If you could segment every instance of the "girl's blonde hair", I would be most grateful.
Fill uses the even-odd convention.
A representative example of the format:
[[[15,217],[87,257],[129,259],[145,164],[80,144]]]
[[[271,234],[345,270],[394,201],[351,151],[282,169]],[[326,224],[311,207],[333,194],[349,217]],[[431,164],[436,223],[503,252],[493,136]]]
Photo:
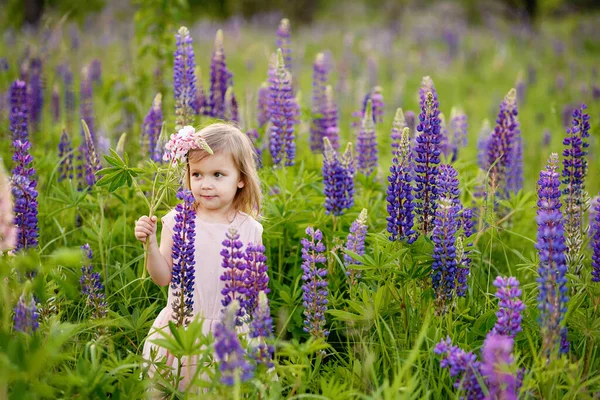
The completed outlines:
[[[196,133],[206,140],[207,143],[214,153],[224,152],[229,152],[232,156],[235,165],[240,172],[241,179],[244,183],[243,187],[238,189],[233,201],[233,206],[236,211],[242,211],[256,218],[260,214],[261,204],[261,193],[255,158],[256,154],[254,147],[247,135],[243,133],[235,126],[225,123],[214,123],[203,128]],[[202,148],[190,150],[188,154],[188,162],[185,169],[184,186],[187,190],[191,188],[190,179],[190,172],[189,161],[197,162],[211,155]],[[198,206],[197,201],[194,206]]]

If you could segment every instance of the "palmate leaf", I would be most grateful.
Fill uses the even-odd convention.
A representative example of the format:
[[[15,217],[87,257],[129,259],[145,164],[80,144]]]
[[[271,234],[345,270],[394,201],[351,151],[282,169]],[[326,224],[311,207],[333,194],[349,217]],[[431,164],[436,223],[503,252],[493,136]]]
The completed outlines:
[[[127,153],[125,153],[122,159],[115,150],[111,149],[110,150],[111,155],[106,155],[105,160],[112,166],[96,172],[96,175],[100,175],[103,177],[95,184],[98,186],[108,186],[109,192],[113,192],[121,187],[126,185],[131,188],[134,178],[136,178],[145,171],[140,168],[130,167],[127,165],[129,160]]]

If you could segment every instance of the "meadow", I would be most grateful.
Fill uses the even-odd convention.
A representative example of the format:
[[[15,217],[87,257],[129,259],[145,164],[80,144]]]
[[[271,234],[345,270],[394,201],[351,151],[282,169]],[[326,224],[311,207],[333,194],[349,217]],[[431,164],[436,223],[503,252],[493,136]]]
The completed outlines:
[[[272,15],[223,21],[193,20],[180,5],[148,1],[135,8],[112,6],[78,24],[64,16],[49,14],[38,29],[3,30],[0,48],[0,154],[4,168],[0,189],[0,398],[150,398],[153,384],[165,398],[354,399],[596,399],[600,392],[600,252],[599,151],[600,141],[599,16],[594,14],[542,19],[534,26],[491,9],[479,25],[468,24],[463,10],[452,3],[407,8],[397,22],[351,4],[334,15],[323,15],[310,25],[296,27],[293,16]],[[200,127],[218,120],[231,121],[250,136],[257,149],[263,197],[261,215],[269,289],[251,319],[264,323],[261,358],[256,356],[256,341],[235,333],[226,346],[222,335],[203,336],[200,323],[176,321],[160,343],[176,357],[195,356],[201,361],[196,383],[183,390],[176,382],[182,371],[173,371],[160,360],[152,361],[160,373],[151,378],[140,352],[153,321],[166,304],[169,287],[156,286],[145,269],[145,249],[133,236],[135,221],[142,215],[164,215],[179,203],[180,167],[162,159],[166,139],[185,125]]]

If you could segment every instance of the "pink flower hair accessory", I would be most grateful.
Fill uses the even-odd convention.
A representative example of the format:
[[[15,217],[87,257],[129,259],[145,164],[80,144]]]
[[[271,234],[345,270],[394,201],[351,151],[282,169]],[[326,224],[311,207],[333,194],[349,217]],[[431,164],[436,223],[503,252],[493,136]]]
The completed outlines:
[[[170,161],[174,164],[187,161],[187,155],[190,150],[202,148],[210,154],[214,154],[213,151],[207,143],[205,139],[200,136],[193,126],[183,126],[176,134],[171,134],[170,139],[165,146],[165,152],[163,156],[163,161]]]

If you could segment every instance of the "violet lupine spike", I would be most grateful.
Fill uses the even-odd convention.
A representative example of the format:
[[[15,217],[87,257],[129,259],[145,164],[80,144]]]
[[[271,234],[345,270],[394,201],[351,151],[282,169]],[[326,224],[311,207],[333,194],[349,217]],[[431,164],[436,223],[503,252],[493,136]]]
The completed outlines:
[[[451,111],[449,128],[451,133],[451,151],[452,155],[451,162],[455,162],[458,157],[459,149],[467,146],[467,137],[468,131],[467,116],[462,110],[453,107]]]
[[[246,299],[243,306],[247,315],[252,316],[254,314],[259,302],[259,292],[269,293],[271,291],[268,287],[269,277],[267,273],[268,267],[266,263],[267,259],[265,252],[265,246],[258,244],[248,243],[245,250],[244,256],[246,268],[244,272],[244,279],[243,283],[246,289]]]
[[[258,296],[258,304],[254,312],[250,327],[249,337],[253,339],[250,344],[250,357],[255,360],[258,365],[262,365],[268,369],[273,367],[274,346],[270,343],[273,338],[273,322],[270,311],[269,303],[265,291],[261,291]]]
[[[176,120],[175,121],[175,130],[177,131],[185,126],[193,124],[195,117],[197,106],[197,95],[195,69],[196,65],[195,60],[195,54],[192,46],[193,40],[188,29],[182,26],[176,35],[176,50],[174,53],[174,87],[175,109]]]
[[[310,127],[310,147],[312,152],[319,153],[323,151],[323,138],[325,135],[325,130],[323,118],[327,101],[326,94],[326,89],[328,78],[328,72],[327,65],[325,61],[325,57],[323,53],[318,53],[313,64],[312,104],[312,119]]]
[[[89,75],[88,67],[84,67],[81,71],[80,94],[80,111],[81,119],[85,121],[89,129],[92,141],[95,145],[97,141],[95,129],[95,122],[93,102],[93,87]],[[82,137],[85,138],[85,133],[82,126],[81,133]]]
[[[340,145],[339,140],[338,113],[338,108],[333,99],[333,89],[331,85],[327,85],[325,93],[325,104],[323,110],[322,122],[323,132],[323,137],[329,139],[334,150],[338,150]]]
[[[514,342],[512,337],[491,333],[485,339],[481,352],[482,361],[480,365],[480,371],[485,379],[488,391],[487,399],[518,400],[519,382],[518,375],[511,371],[514,369],[514,361],[512,351]]]
[[[58,123],[58,122],[60,118],[60,95],[59,88],[57,84],[53,85],[53,90],[51,96],[51,110],[53,121],[54,123]]]
[[[34,127],[38,127],[41,121],[44,97],[43,98],[42,71],[42,62],[40,58],[35,57],[30,60],[29,69],[29,84],[28,91],[29,89],[28,102],[29,120]]]
[[[542,145],[545,148],[549,146],[550,146],[552,139],[552,133],[549,129],[545,129],[543,134]]]
[[[31,146],[30,142],[22,142],[17,140],[13,142],[14,151],[13,158],[15,166],[12,172],[12,187],[11,189],[14,200],[14,222],[17,228],[17,239],[15,248],[15,252],[35,248],[38,244],[39,231],[38,226],[38,193],[36,189],[37,183],[35,176],[35,170],[31,165],[33,162],[33,158],[29,152]]]
[[[391,137],[392,157],[395,157],[398,149],[400,145],[400,142],[402,137],[403,129],[408,127],[402,108],[398,108],[395,115],[392,126]],[[409,139],[410,137],[410,129],[409,131]]]
[[[415,199],[415,211],[418,216],[419,230],[423,235],[429,235],[433,229],[433,220],[437,203],[438,196],[437,185],[437,177],[439,173],[438,165],[440,162],[440,134],[439,103],[434,97],[433,93],[429,92],[426,100],[419,116],[419,123],[416,128],[417,134],[416,138],[415,159],[415,179],[416,185],[414,193]]]
[[[195,282],[195,265],[196,261],[194,257],[195,245],[195,224],[196,212],[194,208],[194,197],[191,191],[182,189],[177,194],[177,198],[182,201],[176,208],[175,224],[173,228],[173,242],[172,251],[173,265],[171,273],[171,281],[170,285],[174,299],[172,305],[173,312],[171,316],[172,320],[179,326],[187,326],[194,316],[193,298]]]
[[[435,354],[442,357],[439,365],[443,368],[448,368],[451,377],[458,377],[454,384],[455,388],[463,390],[467,399],[474,400],[484,400],[485,396],[478,380],[478,376],[481,376],[481,364],[472,352],[466,352],[457,346],[452,345],[452,340],[448,336],[447,339],[441,341],[435,346],[434,351]]]
[[[153,161],[158,162],[162,161],[162,150],[157,146],[163,123],[162,102],[162,96],[159,92],[154,99],[151,107],[144,119],[142,127],[142,140],[141,147],[143,151],[147,152]]]
[[[327,298],[328,294],[327,287],[328,284],[326,279],[327,271],[326,267],[319,268],[318,264],[325,264],[327,260],[324,254],[326,250],[325,246],[322,242],[323,237],[321,231],[317,229],[316,231],[311,227],[307,227],[305,232],[311,240],[302,237],[302,277],[303,303],[305,319],[304,322],[304,331],[308,333],[315,338],[324,338],[328,336],[330,332],[325,329],[326,322],[325,317],[328,302]]]
[[[258,127],[261,128],[266,125],[270,118],[269,113],[269,106],[268,108],[269,100],[269,87],[265,81],[261,86],[258,91],[257,110],[257,119]]]
[[[353,181],[353,171],[349,168],[352,163],[351,159],[343,162],[333,148],[328,138],[324,138],[324,142],[323,163],[322,172],[324,184],[325,204],[326,214],[336,216],[343,215],[345,210],[351,208],[354,202],[353,199],[354,188]],[[351,142],[347,147],[346,153],[349,153],[351,158]]]
[[[276,43],[276,47],[281,48],[284,57],[285,67],[288,71],[292,72],[292,59],[291,40],[290,23],[287,18],[283,18],[280,23],[276,32],[277,38]]]
[[[524,180],[523,175],[523,139],[521,135],[519,130],[517,135],[514,140],[513,160],[511,164],[509,169],[509,173],[507,181],[507,190],[513,193],[517,193],[523,189],[523,184]]]
[[[546,169],[541,171],[538,183],[538,208],[536,220],[538,225],[537,242],[536,246],[540,259],[538,270],[538,307],[540,311],[539,319],[541,327],[543,353],[547,358],[559,350],[561,339],[562,331],[567,329],[564,325],[564,316],[567,310],[568,292],[566,273],[567,267],[565,254],[567,250],[564,237],[563,217],[561,211],[559,174],[557,171],[558,157],[557,153],[551,153]]]
[[[233,122],[237,124],[239,121],[238,103],[233,90],[233,87],[228,87],[226,92],[225,99],[225,119]]]
[[[59,169],[59,175],[58,180],[59,182],[65,179],[73,179],[73,163],[74,155],[73,150],[69,136],[64,128],[63,128],[59,145],[59,156],[60,160]]]
[[[441,113],[439,114],[440,126],[440,149],[441,153],[447,158],[451,151],[450,144],[449,131],[446,122],[445,114]]]
[[[506,278],[498,276],[494,281],[493,285],[498,288],[495,296],[499,299],[498,310],[496,314],[498,319],[490,334],[499,335],[503,335],[514,339],[517,333],[521,331],[522,313],[525,309],[525,305],[520,299],[522,292],[519,286],[519,281],[513,277]]]
[[[590,234],[592,237],[592,247],[593,251],[592,260],[592,282],[600,282],[600,193],[592,202],[593,207],[590,211],[590,217],[592,220],[590,223]],[[592,214],[592,209],[595,212]],[[593,219],[591,218],[593,214]]]
[[[81,289],[83,296],[85,296],[87,306],[92,310],[92,318],[98,319],[104,317],[108,312],[107,302],[106,304],[104,286],[102,282],[100,274],[94,271],[91,262],[93,254],[89,244],[86,244],[80,247],[88,261],[87,264],[82,265],[80,281]]]
[[[233,86],[233,75],[227,68],[225,59],[225,55],[223,43],[223,32],[219,29],[216,35],[212,53],[210,75],[210,87],[209,100],[210,116],[222,119],[225,117],[225,97],[226,91],[229,86]]]
[[[196,66],[195,71],[197,90],[196,101],[194,106],[194,110],[196,115],[209,115],[208,99],[207,99],[204,87],[202,83],[202,78],[200,66]]]
[[[517,118],[518,110],[517,112],[516,93],[515,89],[511,89],[500,104],[500,110],[496,121],[496,125],[489,139],[487,146],[487,158],[486,165],[491,166],[490,173],[490,185],[493,189],[498,190],[498,188],[505,187],[502,192],[496,193],[502,198],[508,197],[510,191],[514,189],[514,185],[509,188],[508,183],[509,178],[509,174],[513,171],[513,166],[517,154],[518,138],[520,137],[519,124]]]
[[[99,59],[95,59],[91,61],[89,69],[90,73],[90,79],[93,84],[101,84],[102,82],[102,65],[100,60]]]
[[[350,232],[347,236],[346,242],[344,248],[361,256],[365,254],[365,241],[368,228],[367,223],[367,209],[363,209],[356,220],[352,224],[350,228]],[[361,276],[360,270],[354,269],[351,267],[354,265],[361,265],[361,263],[350,256],[344,253],[344,264],[346,268],[347,281],[350,286],[354,286],[358,284],[358,280]]]
[[[220,277],[221,281],[225,282],[225,285],[221,292],[223,296],[222,300],[223,310],[235,300],[241,305],[237,309],[236,325],[241,325],[246,311],[244,307],[246,303],[248,290],[245,284],[247,264],[242,249],[244,244],[239,240],[240,236],[235,228],[231,228],[226,234],[226,239],[222,242],[223,248],[220,253],[222,257],[222,266],[224,270]]]
[[[585,233],[583,221],[583,215],[588,205],[586,200],[587,194],[585,190],[585,179],[587,175],[588,164],[587,157],[589,144],[586,139],[589,138],[589,116],[585,111],[587,106],[583,103],[580,108],[573,110],[571,127],[567,129],[567,134],[563,142],[564,147],[563,154],[562,183],[564,187],[562,193],[565,206],[565,238],[568,249],[567,256],[568,269],[579,274],[583,266],[583,257],[582,250]]]
[[[365,114],[362,120],[362,124],[357,139],[358,166],[358,171],[365,175],[369,175],[373,173],[377,167],[377,162],[378,158],[377,151],[376,127],[372,115],[373,110],[372,101],[368,100]]]
[[[371,99],[373,106],[373,113],[372,117],[375,124],[381,124],[383,121],[383,117],[385,105],[383,95],[383,89],[379,86],[375,86],[372,90],[369,98]],[[363,116],[366,111],[366,101],[363,105]]]
[[[470,274],[470,267],[472,261],[470,257],[472,243],[468,243],[465,249],[464,240],[469,238],[474,234],[473,229],[475,222],[473,219],[473,210],[469,208],[463,208],[460,214],[460,226],[462,229],[462,233],[464,237],[460,235],[457,239],[457,254],[459,253],[458,249],[459,243],[461,248],[460,251],[461,256],[457,258],[457,263],[459,267],[457,274],[457,296],[462,297],[466,296],[468,274]]]
[[[237,382],[243,382],[252,378],[254,374],[253,366],[248,362],[246,353],[243,348],[239,339],[236,329],[236,320],[240,306],[238,300],[234,300],[225,308],[221,323],[216,324],[214,331],[215,343],[215,351],[219,364],[219,370],[221,374],[221,382],[226,385],[232,386]]]
[[[14,223],[14,209],[13,200],[11,194],[11,183],[7,174],[4,168],[2,159],[0,157],[0,255],[4,252],[14,249],[16,243],[17,233],[17,229]]]
[[[13,82],[10,89],[10,129],[13,141],[18,140],[23,142],[29,140],[28,121],[28,113],[27,86],[25,82],[18,79],[17,81]]]
[[[34,298],[31,294],[27,295],[23,294],[20,297],[18,302],[14,309],[14,316],[13,318],[15,331],[23,332],[27,334],[33,334],[39,327],[39,315]]]
[[[81,121],[84,133],[85,142],[80,147],[80,151],[83,150],[83,155],[79,162],[82,162],[81,171],[85,171],[85,183],[90,190],[92,188],[100,177],[95,173],[102,169],[101,161],[97,153],[95,144],[89,128],[86,122],[83,120]]]
[[[408,127],[404,127],[398,147],[390,167],[390,175],[388,176],[387,201],[388,221],[387,230],[390,234],[389,241],[406,240],[408,244],[413,243],[417,237],[416,233],[413,229],[414,219],[413,189],[412,184],[413,178],[412,151],[410,147],[409,132]]]
[[[478,164],[479,168],[486,172],[490,166],[488,159],[488,146],[492,131],[489,120],[484,119],[482,126],[479,132],[477,144],[477,154]]]
[[[269,147],[274,166],[279,168],[285,157],[284,166],[291,166],[295,164],[295,156],[296,150],[294,130],[295,130],[295,113],[290,73],[284,67],[282,51],[278,48],[277,57],[277,71],[275,76],[269,76],[270,90],[269,114],[271,123],[270,130],[270,142]]]

